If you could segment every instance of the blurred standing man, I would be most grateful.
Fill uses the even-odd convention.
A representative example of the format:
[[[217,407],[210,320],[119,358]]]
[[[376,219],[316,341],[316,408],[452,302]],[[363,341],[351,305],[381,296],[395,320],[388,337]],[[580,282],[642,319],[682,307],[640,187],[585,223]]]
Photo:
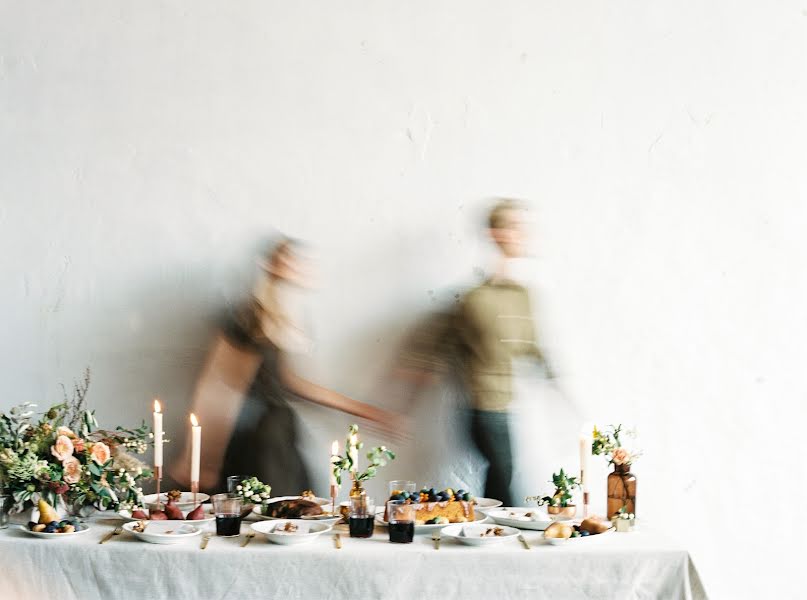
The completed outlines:
[[[500,252],[498,263],[493,276],[465,296],[457,316],[458,333],[464,373],[472,399],[471,422],[471,436],[479,451],[489,463],[484,490],[484,496],[501,500],[505,506],[514,506],[510,490],[513,467],[509,422],[509,409],[512,398],[512,359],[522,356],[531,356],[543,364],[548,377],[554,377],[537,343],[528,290],[511,279],[509,271],[510,260],[526,256],[526,235],[524,223],[524,206],[514,200],[501,200],[492,208],[488,220],[488,233]]]

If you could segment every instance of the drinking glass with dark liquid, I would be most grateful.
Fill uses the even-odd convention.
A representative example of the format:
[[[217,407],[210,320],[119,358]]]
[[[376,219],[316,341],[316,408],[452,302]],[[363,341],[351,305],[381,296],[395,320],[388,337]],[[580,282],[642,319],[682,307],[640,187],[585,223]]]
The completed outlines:
[[[216,494],[211,498],[216,522],[216,532],[218,536],[229,537],[234,537],[240,535],[241,515],[241,507],[242,499],[240,496],[234,497],[228,494]]]
[[[390,542],[397,543],[410,543],[413,541],[415,529],[415,504],[408,504],[403,500],[395,500],[387,502],[387,516],[389,536]]]
[[[351,497],[351,504],[348,519],[350,537],[361,538],[368,538],[372,536],[374,529],[375,506],[372,499],[363,494],[362,496]]]

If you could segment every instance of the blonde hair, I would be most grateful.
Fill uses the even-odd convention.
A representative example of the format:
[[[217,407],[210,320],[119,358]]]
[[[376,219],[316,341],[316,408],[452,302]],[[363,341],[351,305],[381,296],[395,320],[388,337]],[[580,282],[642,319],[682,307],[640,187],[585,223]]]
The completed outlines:
[[[498,200],[488,214],[488,228],[493,229],[503,228],[507,223],[507,212],[526,210],[523,202],[515,199],[503,198]]]

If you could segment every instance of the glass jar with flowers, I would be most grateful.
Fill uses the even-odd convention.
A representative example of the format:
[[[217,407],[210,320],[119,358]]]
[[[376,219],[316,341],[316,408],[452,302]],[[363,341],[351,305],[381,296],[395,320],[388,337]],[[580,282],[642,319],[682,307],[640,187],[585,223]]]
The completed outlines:
[[[608,475],[607,486],[607,515],[609,519],[619,514],[621,509],[630,514],[636,514],[636,494],[637,482],[636,477],[631,471],[632,464],[642,453],[623,447],[622,442],[625,437],[636,438],[635,431],[623,430],[621,423],[602,432],[595,427],[593,433],[592,454],[605,456],[610,464],[614,466],[614,471]]]

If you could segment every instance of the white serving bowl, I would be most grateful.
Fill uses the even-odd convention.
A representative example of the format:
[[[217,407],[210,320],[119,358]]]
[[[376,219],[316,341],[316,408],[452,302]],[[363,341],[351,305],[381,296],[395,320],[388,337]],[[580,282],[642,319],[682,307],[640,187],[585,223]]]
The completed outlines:
[[[310,543],[319,537],[319,536],[332,530],[332,525],[317,521],[298,519],[276,519],[274,520],[267,520],[252,524],[251,527],[255,532],[265,535],[270,542],[283,545],[292,545]],[[282,532],[281,529],[288,523],[292,523],[298,527],[298,531],[293,533]]]
[[[18,525],[19,529],[33,536],[48,539],[56,539],[69,537],[77,535],[80,535],[90,530],[85,524],[81,530],[68,533],[54,533],[36,532],[28,529],[27,525]]]
[[[207,523],[215,521],[215,516],[212,512],[211,507],[207,506],[205,509],[205,518],[197,520],[186,520],[187,524],[196,524]],[[127,521],[137,521],[141,519],[133,518],[131,511],[125,510],[121,510],[116,514]],[[187,516],[192,510],[182,510],[183,516],[187,519]],[[149,522],[156,522],[158,521],[153,521],[149,519]],[[148,513],[148,508],[144,512]],[[179,522],[173,520],[171,522]]]
[[[175,544],[196,536],[202,532],[201,528],[190,524],[193,522],[165,520],[163,521],[148,521],[144,532],[135,531],[134,528],[138,523],[138,521],[128,522],[123,525],[123,529],[135,536],[138,539],[145,542],[156,544]]]
[[[550,516],[543,508],[527,507],[503,507],[487,511],[487,515],[498,524],[521,529],[534,530],[543,530],[557,520]]]
[[[520,534],[519,530],[511,527],[490,525],[464,524],[455,524],[444,527],[441,534],[442,537],[454,539],[466,545],[479,546],[484,546],[495,545],[516,538]],[[499,527],[502,531],[500,536],[484,536],[485,531]]]

